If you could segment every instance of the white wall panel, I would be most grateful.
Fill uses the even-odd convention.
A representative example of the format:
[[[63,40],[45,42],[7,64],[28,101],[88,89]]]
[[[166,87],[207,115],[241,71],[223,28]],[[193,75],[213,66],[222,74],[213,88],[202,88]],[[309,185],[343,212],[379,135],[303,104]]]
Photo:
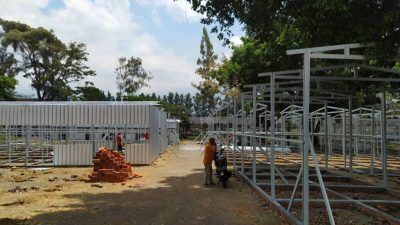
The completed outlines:
[[[76,144],[75,148],[74,150],[74,145],[55,145],[53,146],[54,150],[54,165],[58,166],[73,165],[92,165],[92,158],[93,158],[90,144]]]

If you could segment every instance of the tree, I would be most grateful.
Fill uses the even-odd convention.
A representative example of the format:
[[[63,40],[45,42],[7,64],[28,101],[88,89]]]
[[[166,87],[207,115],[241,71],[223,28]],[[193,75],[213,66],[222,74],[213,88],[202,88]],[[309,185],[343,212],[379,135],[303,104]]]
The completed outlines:
[[[376,47],[366,52],[371,60],[367,62],[371,65],[393,68],[400,59],[400,4],[396,1],[366,0],[353,1],[331,0],[299,1],[290,0],[270,1],[252,1],[248,0],[240,1],[233,0],[223,1],[210,1],[196,0],[191,2],[194,10],[204,15],[203,24],[213,25],[212,32],[218,33],[218,37],[223,40],[225,44],[229,43],[230,29],[236,23],[242,24],[248,36],[244,41],[244,46],[234,50],[232,58],[224,62],[213,75],[227,87],[238,86],[256,81],[258,72],[294,69],[302,68],[301,57],[287,56],[286,50],[290,49],[358,42],[364,43],[371,42],[376,42]],[[374,104],[376,100],[376,92],[385,85],[374,85],[364,82],[360,84],[341,82],[338,86],[347,85],[348,89],[354,91],[354,95],[361,96],[359,101],[368,104]],[[329,62],[322,60],[315,60],[312,66],[327,66]],[[398,89],[398,84],[388,86],[395,93]],[[361,71],[359,76],[367,76],[371,74],[365,74]],[[368,93],[363,96],[359,93]]]
[[[193,110],[192,106],[193,108],[192,98],[190,94],[191,93],[187,93],[184,98],[184,104],[188,110],[188,114],[191,115],[192,115],[193,111]]]
[[[110,91],[107,91],[107,93],[106,100],[109,101],[114,101],[114,97],[111,95]]]
[[[298,1],[288,0],[271,1],[271,0],[262,1],[242,0],[244,1],[230,0],[224,1],[186,0],[192,4],[192,9],[206,16],[201,22],[208,25],[213,25],[212,32],[218,33],[218,37],[225,40],[225,43],[229,43],[228,37],[232,34],[230,29],[236,22],[243,25],[248,35],[262,41],[265,41],[285,32],[289,32],[297,36],[296,42],[302,47],[306,47],[337,44],[357,42],[379,42],[380,47],[381,56],[398,55],[400,29],[400,5],[398,1],[367,0],[349,1],[333,0]]]
[[[180,95],[176,92],[175,91],[174,100],[174,104],[181,105],[182,105],[181,101],[180,100]]]
[[[137,92],[140,88],[149,86],[148,81],[153,78],[145,70],[142,65],[142,59],[138,57],[132,57],[128,59],[125,57],[120,57],[118,60],[118,66],[114,69],[117,77],[117,84],[120,94],[132,95]]]
[[[0,47],[0,100],[10,100],[14,99],[14,91],[15,87],[18,83],[15,77],[19,71],[19,69],[17,65],[17,61],[12,54],[7,53],[5,48]]]
[[[88,76],[94,76],[95,72],[91,70],[83,63],[87,61],[88,54],[86,51],[86,45],[82,43],[70,43],[67,45],[60,41],[55,35],[52,30],[48,30],[42,27],[36,28],[32,28],[25,24],[12,21],[0,20],[0,24],[4,31],[2,38],[2,44],[5,48],[10,47],[19,55],[21,59],[20,68],[24,77],[31,80],[31,86],[35,89],[39,101],[48,100],[66,100],[72,93],[72,88],[68,85],[79,81]]]
[[[174,99],[174,94],[171,92],[169,92],[167,98],[167,102],[170,104],[175,104]]]
[[[193,109],[194,113],[192,113],[196,116],[202,116],[207,114],[204,111],[204,107],[202,103],[202,98],[199,93],[196,93],[194,97],[193,98]]]
[[[200,104],[202,104],[205,110],[202,113],[204,116],[209,114],[215,107],[217,103],[217,99],[216,96],[219,91],[219,85],[216,81],[212,76],[212,71],[216,68],[217,62],[216,64],[217,57],[214,53],[212,44],[208,35],[208,33],[205,27],[203,27],[203,34],[200,45],[200,57],[197,61],[198,69],[197,67],[196,73],[202,77],[203,81],[199,82],[199,84],[192,84],[200,93],[199,98]]]
[[[95,87],[92,82],[85,82],[85,86],[79,87],[77,87],[77,89],[75,92],[75,93],[77,100],[82,101],[106,101],[108,100],[106,96],[103,91]]]

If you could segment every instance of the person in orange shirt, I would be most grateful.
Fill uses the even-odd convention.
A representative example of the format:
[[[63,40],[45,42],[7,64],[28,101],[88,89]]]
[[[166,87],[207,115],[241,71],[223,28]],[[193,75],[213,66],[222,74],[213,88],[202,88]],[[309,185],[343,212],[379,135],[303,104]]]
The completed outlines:
[[[208,144],[206,144],[204,154],[203,162],[205,169],[205,180],[204,185],[206,186],[215,184],[212,179],[212,161],[213,161],[216,150],[216,143],[214,138],[210,138]]]

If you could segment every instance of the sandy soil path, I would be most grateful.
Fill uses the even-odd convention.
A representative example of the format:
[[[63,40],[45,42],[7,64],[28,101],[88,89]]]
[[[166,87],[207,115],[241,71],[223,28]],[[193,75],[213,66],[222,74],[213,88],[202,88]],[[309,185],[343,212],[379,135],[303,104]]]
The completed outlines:
[[[251,192],[250,188],[234,177],[230,181],[228,189],[224,189],[221,184],[211,187],[203,187],[203,167],[201,161],[202,156],[197,145],[190,142],[186,142],[181,145],[179,150],[168,151],[151,166],[133,168],[134,172],[142,175],[144,177],[130,180],[123,185],[119,184],[106,184],[101,188],[91,187],[91,183],[84,180],[92,168],[52,168],[46,171],[38,171],[34,172],[26,169],[1,169],[0,182],[0,225],[25,224],[49,224],[53,225],[64,224],[117,224],[121,225],[128,224],[197,224],[218,225],[225,224],[230,225],[243,224],[282,224],[282,220]],[[19,193],[11,193],[7,191],[18,186],[23,187],[36,187],[40,189]],[[64,181],[72,175],[81,175],[81,181]],[[49,182],[49,177],[57,177],[58,181]],[[14,182],[19,178],[22,182]],[[23,178],[29,178],[25,182]]]

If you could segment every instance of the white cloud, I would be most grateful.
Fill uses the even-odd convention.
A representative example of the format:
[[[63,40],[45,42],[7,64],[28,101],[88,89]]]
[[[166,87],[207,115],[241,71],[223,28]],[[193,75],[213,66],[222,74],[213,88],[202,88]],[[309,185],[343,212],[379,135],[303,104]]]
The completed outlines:
[[[151,14],[152,20],[155,25],[159,26],[163,25],[162,24],[160,17],[160,16],[157,10],[153,9],[153,10]]]
[[[135,0],[138,4],[145,5],[151,5],[159,7],[164,9],[166,13],[179,22],[185,22],[192,23],[199,22],[199,21],[202,17],[202,15],[196,12],[191,9],[191,4],[189,3],[185,0],[179,0],[175,1],[171,0]]]
[[[234,46],[238,46],[243,44],[243,41],[241,40],[241,36],[234,36],[229,39],[232,45]]]
[[[86,43],[89,54],[89,60],[88,65],[97,72],[97,76],[89,79],[94,82],[96,86],[104,90],[116,91],[115,77],[113,70],[116,65],[118,56],[137,56],[142,57],[145,69],[151,72],[154,77],[150,82],[151,87],[143,90],[147,92],[155,92],[159,94],[163,94],[169,91],[186,92],[194,92],[190,85],[191,81],[197,82],[200,78],[194,74],[195,64],[183,56],[175,54],[172,50],[162,46],[154,36],[148,33],[138,24],[134,21],[129,0],[63,0],[65,7],[54,9],[48,9],[47,14],[42,11],[48,5],[48,0],[31,1],[23,0],[0,0],[0,16],[5,19],[21,21],[35,27],[40,26],[54,30],[55,34],[65,42],[77,41]],[[26,91],[29,87],[29,80],[21,80],[21,84],[17,91]],[[165,1],[158,1],[163,5],[171,9],[175,8]],[[144,5],[147,0],[141,0]]]

